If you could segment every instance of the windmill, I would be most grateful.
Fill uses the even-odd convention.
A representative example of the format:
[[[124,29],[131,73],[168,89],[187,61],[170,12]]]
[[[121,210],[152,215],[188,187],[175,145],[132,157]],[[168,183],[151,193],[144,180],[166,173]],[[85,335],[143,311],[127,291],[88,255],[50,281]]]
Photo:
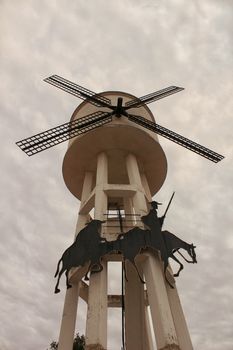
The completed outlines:
[[[66,123],[17,142],[16,143],[29,157],[37,153],[52,147],[60,143],[99,127],[112,121],[113,115],[118,118],[125,117],[130,121],[139,125],[180,145],[216,163],[222,160],[223,156],[187,138],[152,121],[150,121],[139,115],[131,114],[130,110],[153,102],[184,90],[183,88],[175,86],[170,86],[161,90],[151,93],[141,97],[132,99],[123,106],[123,98],[118,96],[117,103],[114,107],[110,100],[68,80],[57,75],[53,75],[45,79],[46,82],[55,86],[75,96],[87,101],[98,108],[104,108],[108,110],[99,110],[83,117],[76,121]]]
[[[166,138],[216,163],[222,160],[223,156],[168,129],[157,124],[147,104],[158,100],[183,90],[181,87],[171,86],[139,98],[123,92],[105,92],[98,94],[56,75],[45,78],[46,82],[84,100],[75,110],[69,122],[17,142],[18,145],[29,157],[69,139],[68,148],[63,161],[63,175],[66,185],[72,194],[81,201],[76,231],[76,238],[90,220],[90,213],[94,209],[94,222],[103,222],[101,234],[110,246],[117,237],[125,237],[128,231],[137,227],[145,234],[143,221],[147,226],[148,212],[152,198],[161,187],[166,177],[167,169],[166,157],[158,141],[157,134]],[[145,278],[145,285],[142,284],[131,265],[126,261],[128,281],[121,295],[108,295],[108,278],[107,269],[109,261],[122,261],[122,254],[108,254],[103,259],[101,272],[91,271],[89,285],[82,280],[85,272],[83,268],[74,269],[67,274],[67,282],[73,286],[66,293],[59,340],[59,350],[72,350],[77,312],[77,305],[79,296],[87,302],[86,336],[86,350],[103,350],[107,348],[107,307],[125,307],[122,316],[122,348],[129,350],[153,350],[152,334],[154,333],[158,349],[171,350],[189,350],[193,349],[172,272],[170,272],[169,279],[174,288],[170,288],[164,278],[161,257],[157,251],[153,255],[148,249],[136,257],[139,271]],[[148,312],[150,312],[152,321],[149,323]]]

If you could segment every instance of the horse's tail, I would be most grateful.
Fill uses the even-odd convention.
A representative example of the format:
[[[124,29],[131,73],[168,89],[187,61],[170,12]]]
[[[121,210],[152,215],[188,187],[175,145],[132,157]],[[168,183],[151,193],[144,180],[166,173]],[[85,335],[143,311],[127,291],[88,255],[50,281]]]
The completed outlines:
[[[59,272],[59,267],[62,260],[62,257],[58,262],[57,267],[56,274],[55,272],[54,278],[57,277],[57,276]]]
[[[141,275],[135,262],[135,257],[132,261],[130,258],[130,261],[133,265],[135,268],[139,278],[142,283],[144,284],[147,282],[144,281],[142,276]]]

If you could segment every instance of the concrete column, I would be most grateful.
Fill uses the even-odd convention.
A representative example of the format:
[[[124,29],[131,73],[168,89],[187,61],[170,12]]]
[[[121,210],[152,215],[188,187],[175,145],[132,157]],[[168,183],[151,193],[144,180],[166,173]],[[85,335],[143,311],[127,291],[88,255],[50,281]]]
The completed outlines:
[[[166,294],[167,287],[167,283],[164,281],[164,277],[161,263],[158,257],[154,258],[151,254],[147,254],[147,258],[144,264],[144,272],[146,279],[146,283],[148,295],[149,303],[151,310],[154,332],[156,336],[156,340],[158,349],[179,349],[175,325],[174,326],[173,318],[167,293]],[[144,173],[141,177],[143,187],[148,201],[152,201],[152,197],[150,191],[147,179]],[[167,288],[172,289],[170,287]]]
[[[79,293],[79,283],[77,283],[72,285],[72,288],[68,289],[66,293],[61,324],[60,330],[58,350],[72,350],[73,346],[73,341],[75,333],[75,328],[77,312],[78,301]],[[92,173],[86,173],[85,175],[82,193],[81,200],[81,205],[86,199],[91,192],[92,182]],[[88,217],[88,213],[86,214],[79,214],[77,222],[75,236],[77,235],[80,230],[84,227],[87,221]]]
[[[133,209],[132,203],[132,199],[127,197],[126,197],[124,198],[123,199],[123,204],[125,212],[125,213],[130,214],[134,214]],[[136,225],[136,219],[134,223],[134,221],[130,221],[128,222],[126,221],[126,226],[128,227],[127,230],[132,228],[132,226]],[[130,220],[134,220],[134,216],[133,215],[131,216],[126,216],[126,220]]]
[[[148,201],[151,202],[152,200],[152,198],[148,182],[146,177],[144,173],[142,173],[141,177],[142,185],[144,189],[145,193],[146,196]]]
[[[166,285],[168,297],[175,327],[178,340],[179,344],[181,350],[193,350],[193,348],[190,336],[187,325],[185,319],[182,307],[178,293],[176,287],[172,289],[167,285]]]
[[[143,268],[146,282],[149,304],[151,308],[151,313],[153,326],[155,334],[156,342],[158,350],[179,350],[178,341],[169,302],[168,300],[166,288],[162,269],[161,268],[161,264],[158,257],[153,256],[149,253],[146,253],[145,256],[146,257],[143,264]]]
[[[142,186],[141,178],[140,174],[136,157],[132,154],[129,154],[126,159],[126,165],[130,184],[134,185],[137,187],[137,191],[133,198],[133,206],[135,210],[136,213],[139,214],[143,215],[147,214],[147,207],[146,203],[144,190]]]
[[[146,338],[146,349],[149,350],[154,350],[152,335],[151,331],[152,331],[151,329],[149,317],[149,307],[145,305],[145,322]]]
[[[92,189],[93,181],[93,172],[89,172],[89,171],[85,173],[83,185],[82,191],[82,195],[81,200],[82,202],[86,201],[86,200],[90,194]]]
[[[170,286],[166,283],[165,285],[166,287],[168,298],[169,303],[172,315],[175,328],[178,341],[180,349],[183,350],[193,350],[193,348],[187,325],[185,319],[181,304],[177,290],[176,286],[175,285],[173,290]],[[148,183],[145,174],[142,174],[142,183],[148,200],[152,202],[152,199]]]
[[[146,343],[145,320],[145,311],[144,292],[144,288],[143,284],[139,281],[138,276],[132,264],[127,262],[126,266],[128,281],[125,282],[125,330],[126,350],[150,350],[146,347]]]
[[[129,350],[148,350],[148,341],[145,320],[145,309],[144,290],[144,286],[141,281],[140,281],[135,269],[131,263],[126,262],[126,268],[128,281],[125,282],[125,327],[126,349]],[[128,198],[124,199],[125,213],[133,214],[133,207],[136,213],[146,213],[146,203],[144,194],[142,191],[141,179],[135,155],[129,154],[126,160],[126,164],[130,183],[138,187],[138,192],[134,196],[131,202]],[[139,263],[138,269],[141,270]]]
[[[73,346],[73,342],[75,330],[76,317],[77,313],[77,308],[79,292],[79,283],[75,284],[73,287],[67,290],[66,293],[63,311],[59,340],[58,350],[72,350]]]
[[[103,261],[103,270],[99,273],[92,273],[90,279],[89,287],[88,304],[86,331],[86,350],[103,350],[107,348],[107,263]],[[104,214],[107,210],[107,197],[103,190],[104,186],[108,181],[108,166],[107,157],[105,153],[98,154],[97,165],[95,199],[95,219],[104,220]]]
[[[97,162],[96,182],[95,197],[95,219],[104,220],[107,218],[103,215],[106,213],[107,209],[107,196],[104,191],[104,187],[108,182],[108,162],[106,154],[103,152],[98,155]]]
[[[93,180],[93,173],[91,172],[86,172],[84,178],[83,186],[82,190],[81,201],[81,205],[84,203],[89,196],[91,192],[92,188]],[[76,228],[75,238],[77,235],[84,226],[85,228],[85,225],[89,218],[89,213],[81,214],[79,212]]]
[[[88,309],[87,313],[86,334],[86,350],[103,350],[107,349],[107,263],[103,261],[103,270],[99,273],[92,273],[90,279],[88,298]]]

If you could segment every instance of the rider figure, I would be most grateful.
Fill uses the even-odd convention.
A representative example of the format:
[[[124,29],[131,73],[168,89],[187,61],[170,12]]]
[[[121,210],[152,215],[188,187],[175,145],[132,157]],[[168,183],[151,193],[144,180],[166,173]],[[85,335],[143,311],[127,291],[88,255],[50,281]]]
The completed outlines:
[[[154,217],[154,218],[157,222],[158,219],[160,225],[160,229],[161,229],[164,221],[165,216],[159,217],[157,215],[158,204],[159,205],[163,204],[156,201],[151,201],[153,202],[150,202],[152,209],[151,208],[150,213],[152,213]]]
[[[166,259],[166,248],[164,238],[161,230],[162,228],[163,223],[164,219],[164,216],[160,217],[158,217],[157,213],[158,205],[162,204],[156,201],[153,201],[150,203],[152,208],[147,215],[141,217],[141,221],[147,226],[150,228],[151,234],[151,240],[152,246],[157,246],[161,254],[161,257],[164,262]]]

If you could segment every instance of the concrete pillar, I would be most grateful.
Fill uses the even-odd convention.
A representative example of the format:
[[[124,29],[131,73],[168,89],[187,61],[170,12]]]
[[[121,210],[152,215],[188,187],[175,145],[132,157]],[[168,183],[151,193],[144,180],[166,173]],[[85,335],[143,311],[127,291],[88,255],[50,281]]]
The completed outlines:
[[[92,273],[90,277],[88,301],[88,305],[86,329],[86,350],[103,350],[107,348],[107,277],[107,263],[103,261],[103,270],[99,273]],[[99,153],[97,161],[96,186],[95,193],[95,219],[104,220],[107,209],[107,196],[104,192],[104,186],[108,181],[108,165],[106,153]]]
[[[136,157],[132,154],[129,154],[126,159],[126,165],[130,184],[135,186],[137,187],[137,191],[135,195],[133,197],[133,205],[136,214],[140,214],[143,215],[147,214],[147,207],[146,203],[144,190],[142,186],[141,178],[140,174]]]
[[[126,221],[125,226],[127,227],[127,231],[132,228],[132,227],[136,225],[136,221],[134,215],[132,214],[134,214],[132,203],[132,199],[128,197],[124,197],[126,198],[123,198],[123,204],[125,212],[125,213],[129,214],[133,215],[132,216],[126,216],[125,220],[133,220],[131,221]]]
[[[99,273],[92,273],[90,279],[88,298],[88,309],[87,313],[86,334],[86,350],[103,350],[107,349],[107,263],[103,261],[103,270]]]
[[[93,183],[93,172],[89,172],[89,171],[85,173],[83,184],[82,193],[81,201],[83,202],[87,199],[91,192]]]
[[[146,281],[148,297],[149,304],[151,308],[151,313],[153,326],[158,350],[179,350],[178,342],[175,328],[166,289],[163,272],[161,267],[161,263],[158,257],[153,256],[149,253],[145,253],[145,259],[143,265],[143,269]]]
[[[107,218],[103,215],[106,213],[107,209],[107,196],[105,192],[104,191],[104,187],[108,182],[108,162],[106,154],[103,152],[98,155],[97,162],[96,182],[95,195],[95,219],[104,220]]]
[[[64,305],[60,331],[59,340],[58,350],[72,350],[73,346],[73,342],[75,330],[76,317],[77,313],[77,308],[79,292],[79,283],[75,284],[73,287],[67,290],[66,293]]]
[[[168,297],[172,314],[175,327],[179,345],[181,350],[193,350],[193,348],[190,336],[186,322],[183,311],[179,296],[176,287],[173,289],[166,285]]]
[[[93,183],[93,173],[91,172],[86,172],[84,178],[80,205],[82,206],[82,205],[88,198],[91,192]],[[77,235],[83,227],[85,227],[86,222],[88,222],[89,216],[88,218],[89,213],[80,214],[79,212],[76,228],[76,231],[75,236],[77,236]]]
[[[167,295],[161,263],[158,257],[156,258],[150,254],[146,254],[146,259],[143,265],[143,271],[145,276],[149,302],[151,309],[152,318],[154,330],[156,337],[157,346],[159,350],[171,349],[172,350],[179,349],[175,328]],[[133,203],[136,213],[143,215],[147,214],[147,205],[145,195],[145,190],[147,193],[147,197],[151,198],[148,184],[145,175],[141,178],[136,158],[133,154],[129,154],[126,160],[127,167],[130,184],[133,184],[137,186],[137,192],[133,198]]]
[[[146,177],[144,173],[142,173],[141,176],[142,185],[145,192],[145,194],[149,203],[150,202],[152,201],[152,198],[148,182]]]
[[[170,286],[166,283],[165,285],[166,287],[168,299],[172,315],[175,328],[176,332],[177,339],[181,350],[193,350],[191,340],[187,326],[182,308],[177,290],[176,286],[175,285],[173,290]],[[152,202],[152,199],[148,183],[145,174],[142,174],[142,183],[148,200]]]
[[[131,263],[126,263],[126,268],[128,280],[125,283],[125,311],[126,345],[126,350],[148,350],[148,341],[146,332],[145,317],[144,287]],[[126,165],[130,184],[136,185],[138,190],[132,200],[133,208],[129,200],[125,199],[124,203],[126,212],[132,214],[134,209],[135,213],[146,214],[146,204],[145,197],[141,183],[141,179],[136,158],[133,154],[129,154],[126,159]],[[141,270],[139,263],[138,269]]]
[[[149,307],[145,305],[145,323],[146,339],[146,349],[149,350],[154,350],[152,335],[152,330],[150,325],[149,314]]]
[[[126,350],[149,350],[146,346],[145,331],[145,310],[144,293],[144,289],[143,284],[139,281],[138,276],[134,268],[131,263],[126,263],[126,266],[128,281],[125,282],[125,330]]]
[[[75,328],[77,312],[78,301],[79,293],[79,283],[77,283],[72,285],[72,288],[68,289],[66,293],[61,324],[60,330],[58,350],[72,350],[73,346],[73,341],[75,333]],[[86,173],[85,175],[83,189],[82,188],[81,204],[86,200],[91,191],[92,183],[92,177],[93,177],[92,173]],[[87,221],[88,217],[88,213],[84,214],[79,214],[77,222],[75,236],[77,235],[80,230],[84,227]]]

